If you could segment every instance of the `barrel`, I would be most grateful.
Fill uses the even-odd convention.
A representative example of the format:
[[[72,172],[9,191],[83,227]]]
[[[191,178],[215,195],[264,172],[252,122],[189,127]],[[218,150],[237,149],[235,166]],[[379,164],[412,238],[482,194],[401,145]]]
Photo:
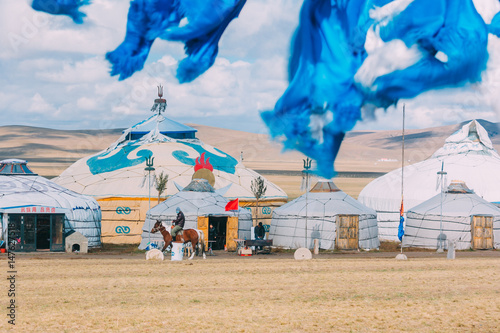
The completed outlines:
[[[183,260],[184,248],[184,243],[182,242],[172,242],[171,261],[181,261]]]

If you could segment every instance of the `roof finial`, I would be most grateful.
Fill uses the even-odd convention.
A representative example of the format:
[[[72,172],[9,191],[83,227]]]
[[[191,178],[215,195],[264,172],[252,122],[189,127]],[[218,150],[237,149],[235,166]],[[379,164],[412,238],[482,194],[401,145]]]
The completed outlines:
[[[162,98],[163,94],[163,88],[162,84],[157,86],[158,90],[158,94],[159,98],[157,99],[155,99],[155,103],[151,109],[152,112],[158,112],[158,115],[165,111],[167,104],[166,99],[164,99]]]
[[[163,86],[160,84],[161,85],[157,86],[158,90],[158,95],[160,99],[162,98],[163,94]]]

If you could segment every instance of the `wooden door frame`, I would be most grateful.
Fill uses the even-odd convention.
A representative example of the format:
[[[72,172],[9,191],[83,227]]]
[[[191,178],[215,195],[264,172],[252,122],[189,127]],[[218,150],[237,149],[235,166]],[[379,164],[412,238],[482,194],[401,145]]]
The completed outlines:
[[[484,250],[493,249],[494,247],[494,238],[493,227],[494,215],[489,215],[477,214],[471,216],[471,249],[476,250]],[[491,218],[491,229],[489,226],[491,237],[491,246],[488,246],[484,248],[480,248],[475,246],[475,233],[476,229],[475,225],[475,221],[474,218],[476,217],[487,217]],[[486,239],[482,237],[481,237],[481,239]]]
[[[336,215],[336,227],[335,244],[335,248],[339,250],[355,250],[359,249],[359,215],[357,214],[340,214]],[[357,222],[356,231],[357,229],[356,236],[356,247],[351,249],[347,249],[341,248],[339,246],[339,238],[340,232],[339,234],[340,227],[340,223],[341,217],[345,217],[344,216],[352,217],[356,217],[357,218]],[[346,239],[350,239],[352,238],[348,238]]]

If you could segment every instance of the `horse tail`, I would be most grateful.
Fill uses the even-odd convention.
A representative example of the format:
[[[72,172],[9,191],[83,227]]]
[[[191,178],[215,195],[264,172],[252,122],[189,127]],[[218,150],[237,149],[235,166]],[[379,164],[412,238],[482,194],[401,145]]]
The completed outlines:
[[[199,233],[200,237],[199,242],[201,246],[202,251],[202,255],[204,259],[206,258],[205,249],[204,232],[201,230],[199,230]]]

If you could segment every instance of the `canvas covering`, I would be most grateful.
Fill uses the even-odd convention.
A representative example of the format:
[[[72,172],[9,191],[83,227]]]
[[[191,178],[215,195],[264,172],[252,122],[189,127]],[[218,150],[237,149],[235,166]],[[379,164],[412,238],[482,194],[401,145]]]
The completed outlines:
[[[465,181],[470,188],[474,189],[475,193],[489,202],[500,202],[500,196],[500,172],[500,157],[493,147],[486,131],[477,121],[473,120],[446,139],[444,146],[438,150],[427,160],[404,167],[404,208],[409,209],[416,206],[440,193],[437,174],[441,169],[444,162],[444,170],[447,174],[445,188],[451,180]],[[377,211],[379,236],[381,240],[398,241],[399,212],[401,203],[401,179],[402,169],[398,168],[370,182],[360,193],[358,200],[365,205]]]
[[[251,182],[261,176],[226,153],[197,139],[174,139],[162,134],[163,132],[183,130],[177,127],[170,128],[164,117],[157,114],[125,130],[120,138],[104,151],[78,160],[53,181],[78,193],[92,196],[104,207],[102,213],[103,241],[107,243],[138,243],[141,238],[141,228],[151,203],[151,208],[157,204],[158,193],[155,187],[155,175],[163,173],[168,175],[168,183],[162,198],[173,196],[190,183],[195,172],[196,160],[204,154],[204,162],[208,161],[213,167],[214,187],[219,194],[230,200],[238,198],[242,206],[253,205],[256,200],[251,190]],[[265,179],[267,190],[259,202],[261,206],[279,206],[287,201],[287,195],[282,189]],[[154,172],[150,174],[145,170],[147,157],[153,157]],[[139,133],[147,129],[152,130],[139,139],[130,140],[130,134]]]
[[[119,139],[107,149],[94,155],[79,160],[54,179],[56,183],[79,193],[90,195],[96,198],[119,197],[140,197],[157,196],[153,179],[150,192],[148,180],[148,174],[145,170],[146,166],[146,157],[153,156],[156,176],[162,172],[169,175],[169,181],[166,191],[163,195],[172,196],[191,182],[194,171],[195,160],[204,152],[212,166],[215,179],[214,188],[229,200],[238,198],[242,201],[256,201],[250,189],[251,181],[261,175],[248,168],[226,153],[197,139],[173,139],[161,134],[158,127],[162,123],[156,122],[157,126],[143,137],[137,140],[127,140],[127,136],[137,125],[127,129]],[[271,201],[275,200],[283,202],[287,200],[287,196],[285,192],[273,183],[266,180],[267,191],[260,201]],[[146,123],[154,123],[161,115],[138,124],[142,129]]]
[[[89,247],[93,247],[100,246],[101,242],[100,238],[101,230],[101,212],[100,207],[96,200],[91,197],[79,194],[65,188],[43,177],[34,175],[0,175],[0,212],[4,213],[4,217],[15,209],[26,207],[37,207],[62,209],[65,213],[65,231],[74,230],[79,232],[87,238]],[[7,219],[3,218],[2,232],[4,239],[6,239],[7,225]],[[41,209],[37,209],[37,212],[42,213]]]
[[[336,230],[336,220],[338,215],[359,215],[359,247],[365,249],[374,249],[379,247],[376,215],[375,211],[363,205],[342,191],[336,191],[310,192],[274,210],[269,234],[269,238],[273,239],[273,245],[286,248],[313,247],[314,239],[318,239],[320,248],[327,250],[335,248]],[[315,188],[337,188],[334,186],[315,186]],[[307,245],[306,242],[306,230],[307,232]]]
[[[447,248],[448,244],[447,240],[456,241],[455,249],[462,250],[471,248],[471,224],[472,216],[476,215],[493,216],[493,243],[495,248],[500,248],[500,209],[473,193],[443,193],[439,194],[424,202],[414,207],[407,212],[407,217],[403,242],[403,247],[418,247],[438,249],[438,238],[441,233],[441,197],[442,199],[442,232],[444,236],[443,248]]]
[[[164,241],[160,233],[151,234],[150,231],[158,219],[170,225],[177,215],[176,208],[179,207],[184,214],[185,218],[185,224],[184,229],[197,229],[198,225],[198,217],[219,216],[238,217],[238,237],[241,239],[250,239],[251,234],[250,232],[252,225],[252,216],[249,210],[240,207],[238,211],[225,211],[225,207],[228,202],[226,198],[215,192],[181,191],[148,211],[142,229],[142,238],[138,249],[145,249],[149,242]],[[205,235],[205,239],[208,239],[208,235]]]

